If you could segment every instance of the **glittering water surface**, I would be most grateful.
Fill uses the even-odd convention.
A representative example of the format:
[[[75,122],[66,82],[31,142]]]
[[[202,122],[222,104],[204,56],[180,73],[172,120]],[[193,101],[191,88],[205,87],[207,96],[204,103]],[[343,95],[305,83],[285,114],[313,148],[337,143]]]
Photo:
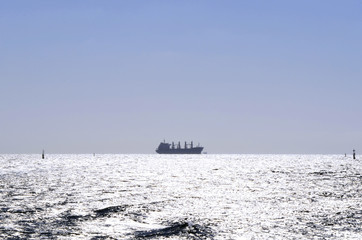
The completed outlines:
[[[361,161],[342,156],[330,155],[123,155],[47,155],[45,160],[41,160],[39,155],[0,155],[0,239],[298,239],[302,238],[313,239],[333,238],[362,239],[362,188]]]

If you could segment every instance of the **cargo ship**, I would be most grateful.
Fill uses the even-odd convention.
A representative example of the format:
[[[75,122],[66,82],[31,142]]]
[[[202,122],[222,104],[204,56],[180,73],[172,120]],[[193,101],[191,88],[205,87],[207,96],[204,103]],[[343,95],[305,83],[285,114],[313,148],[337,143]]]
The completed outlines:
[[[203,147],[199,145],[195,147],[194,148],[192,140],[190,144],[189,145],[186,141],[184,147],[185,148],[181,148],[181,145],[179,141],[177,145],[173,142],[171,144],[164,141],[165,142],[161,142],[156,150],[157,153],[162,154],[201,154]]]

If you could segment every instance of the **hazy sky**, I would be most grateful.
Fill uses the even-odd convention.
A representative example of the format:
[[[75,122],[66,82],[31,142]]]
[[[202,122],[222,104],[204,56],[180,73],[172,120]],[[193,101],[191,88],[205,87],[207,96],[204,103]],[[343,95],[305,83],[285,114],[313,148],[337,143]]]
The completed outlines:
[[[208,153],[351,153],[353,147],[362,153],[362,2],[358,0],[338,1],[325,0],[245,1],[74,1],[0,0],[0,153],[40,153],[43,148],[50,153],[153,153],[161,140],[200,142]]]

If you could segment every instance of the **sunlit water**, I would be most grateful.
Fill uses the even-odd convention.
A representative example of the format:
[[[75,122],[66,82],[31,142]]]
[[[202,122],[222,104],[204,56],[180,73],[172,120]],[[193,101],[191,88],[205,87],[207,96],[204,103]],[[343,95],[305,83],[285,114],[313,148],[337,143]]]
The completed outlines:
[[[362,161],[343,156],[331,155],[136,155],[47,155],[44,161],[40,155],[0,155],[0,239],[302,239],[321,239],[325,238],[338,239],[362,239]]]

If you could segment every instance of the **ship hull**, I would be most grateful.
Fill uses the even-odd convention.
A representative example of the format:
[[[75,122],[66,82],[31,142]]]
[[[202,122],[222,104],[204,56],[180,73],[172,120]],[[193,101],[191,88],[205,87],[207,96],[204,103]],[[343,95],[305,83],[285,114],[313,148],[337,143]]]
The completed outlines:
[[[194,147],[196,148],[179,149],[157,149],[156,152],[160,154],[201,154],[203,147]]]

